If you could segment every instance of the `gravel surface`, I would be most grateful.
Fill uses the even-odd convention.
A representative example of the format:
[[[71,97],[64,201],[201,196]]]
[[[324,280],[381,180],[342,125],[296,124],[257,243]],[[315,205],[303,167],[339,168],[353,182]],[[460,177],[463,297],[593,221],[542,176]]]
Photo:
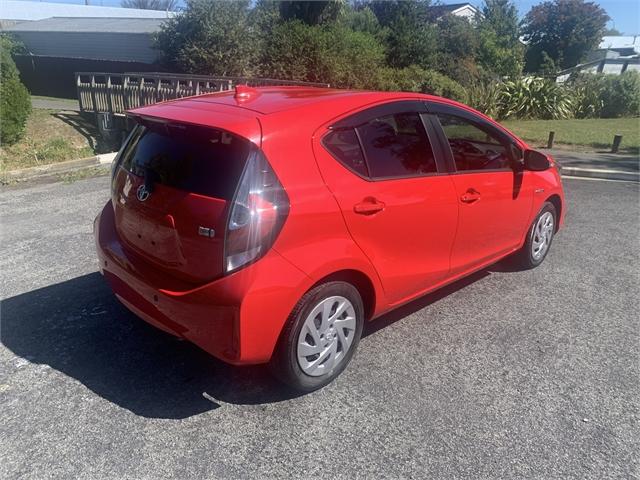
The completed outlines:
[[[369,327],[352,364],[336,382],[313,394],[295,397],[270,379],[263,367],[235,368],[224,365],[186,342],[178,341],[145,324],[118,304],[96,270],[91,224],[108,195],[108,177],[0,190],[1,257],[0,400],[0,478],[146,478],[421,478],[590,478],[639,478],[640,443],[639,208],[638,184],[566,179],[568,208],[566,228],[557,236],[547,260],[536,270],[517,272],[506,261],[382,318]]]

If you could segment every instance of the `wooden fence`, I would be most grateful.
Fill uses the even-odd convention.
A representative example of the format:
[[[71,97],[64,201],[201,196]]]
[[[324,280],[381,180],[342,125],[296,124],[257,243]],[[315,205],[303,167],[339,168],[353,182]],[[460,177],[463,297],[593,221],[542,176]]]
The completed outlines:
[[[76,77],[77,92],[80,110],[84,112],[105,113],[122,113],[126,110],[163,101],[189,96],[232,90],[237,84],[246,84],[252,86],[280,86],[295,85],[328,87],[328,84],[269,79],[232,77],[214,77],[153,73],[128,73],[120,74],[93,72],[77,72]]]

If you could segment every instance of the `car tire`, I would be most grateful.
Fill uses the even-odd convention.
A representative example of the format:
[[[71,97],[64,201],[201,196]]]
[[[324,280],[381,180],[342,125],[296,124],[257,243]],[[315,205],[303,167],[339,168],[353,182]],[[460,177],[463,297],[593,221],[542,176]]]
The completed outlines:
[[[523,246],[518,252],[515,257],[519,267],[523,269],[531,269],[536,267],[543,262],[550,249],[557,227],[557,214],[555,206],[549,202],[545,202],[540,211],[533,221],[528,231],[526,240]]]
[[[353,357],[361,336],[364,320],[364,309],[361,295],[353,285],[340,281],[333,281],[314,287],[301,298],[292,311],[282,332],[270,364],[271,371],[279,380],[296,390],[303,392],[310,392],[323,387],[335,379],[346,367]]]

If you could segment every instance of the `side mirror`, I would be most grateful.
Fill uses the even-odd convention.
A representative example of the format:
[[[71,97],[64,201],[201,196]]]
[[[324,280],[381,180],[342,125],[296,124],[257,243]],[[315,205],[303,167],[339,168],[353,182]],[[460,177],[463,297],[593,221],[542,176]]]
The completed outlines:
[[[532,171],[542,171],[546,170],[550,168],[550,162],[547,156],[540,152],[533,150],[527,150],[524,154],[524,169]]]

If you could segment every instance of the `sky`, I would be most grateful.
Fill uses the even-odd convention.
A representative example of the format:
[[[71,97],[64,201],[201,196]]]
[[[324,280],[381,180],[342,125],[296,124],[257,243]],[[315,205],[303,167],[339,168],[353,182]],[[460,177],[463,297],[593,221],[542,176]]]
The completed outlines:
[[[623,34],[632,35],[640,34],[640,0],[591,0],[599,4],[608,14],[612,19],[608,25],[611,28],[615,28]],[[525,15],[533,6],[542,2],[539,0],[514,0],[521,16]],[[90,4],[94,5],[113,6],[119,6],[121,0],[89,0]],[[84,4],[86,0],[46,0],[61,3],[67,3]],[[444,3],[460,3],[465,0],[440,0]],[[482,5],[482,0],[470,0],[468,1],[476,6]]]

